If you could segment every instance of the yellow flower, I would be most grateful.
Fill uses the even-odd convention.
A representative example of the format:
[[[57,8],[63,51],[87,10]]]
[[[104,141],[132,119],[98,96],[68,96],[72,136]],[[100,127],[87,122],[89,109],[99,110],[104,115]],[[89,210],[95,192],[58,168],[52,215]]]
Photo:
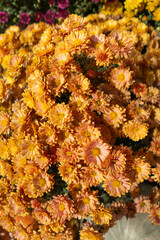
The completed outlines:
[[[160,21],[160,7],[156,9],[153,14],[154,16],[154,18],[152,18],[156,21]]]

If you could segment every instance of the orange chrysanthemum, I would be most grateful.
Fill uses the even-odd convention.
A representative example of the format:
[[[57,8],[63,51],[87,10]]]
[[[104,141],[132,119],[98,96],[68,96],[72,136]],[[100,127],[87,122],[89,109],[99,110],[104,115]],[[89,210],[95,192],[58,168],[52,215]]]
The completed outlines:
[[[152,179],[155,179],[153,180],[159,183],[160,183],[160,165],[158,162],[156,166],[156,167],[152,169],[152,175],[153,173]]]
[[[151,201],[149,197],[147,196],[142,196],[144,195],[140,196],[134,199],[134,201],[136,208],[137,212],[142,213],[148,213],[150,211],[151,205]]]
[[[110,74],[110,81],[116,88],[120,90],[123,89],[127,89],[133,84],[132,75],[131,76],[132,72],[133,71],[131,71],[127,68],[118,67],[113,69],[112,70]]]
[[[151,145],[149,150],[153,152],[155,155],[160,156],[160,136],[156,136],[158,137],[153,137],[152,142],[151,140]]]
[[[99,139],[94,141],[93,141],[89,143],[85,150],[85,158],[87,163],[90,164],[95,165],[95,164],[101,167],[106,158],[108,158],[110,154],[111,148],[112,147],[108,144],[103,142],[103,141]]]
[[[148,124],[143,122],[134,120],[131,120],[127,122],[123,125],[123,131],[126,136],[130,138],[134,141],[138,141],[146,137],[147,136],[149,127]]]
[[[59,196],[54,196],[48,203],[47,208],[46,208],[48,212],[49,212],[53,219],[57,220],[62,224],[64,224],[66,220],[70,220],[72,218],[74,211],[73,204],[73,200],[72,200],[65,195],[57,195]]]
[[[91,227],[87,229],[84,229],[80,230],[80,240],[102,240],[104,239],[101,233],[100,233],[96,230]]]
[[[110,125],[111,125],[115,127],[120,127],[120,125],[124,123],[126,119],[125,110],[126,112],[126,110],[122,108],[118,105],[114,105],[110,107],[106,107],[103,115],[104,120]]]
[[[102,205],[98,207],[91,213],[91,217],[93,221],[97,224],[101,225],[105,224],[106,225],[107,223],[107,226],[112,218],[112,215],[109,209],[105,208],[104,204],[102,204]]]
[[[80,218],[85,217],[94,210],[96,209],[97,205],[99,205],[99,202],[97,196],[97,192],[95,191],[91,191],[86,190],[79,192],[76,194],[75,205],[76,210]]]
[[[112,175],[108,175],[103,184],[103,186],[105,190],[108,194],[112,196],[117,197],[119,196],[120,197],[129,191],[130,187],[131,184],[129,179],[123,175],[118,175],[116,176]]]

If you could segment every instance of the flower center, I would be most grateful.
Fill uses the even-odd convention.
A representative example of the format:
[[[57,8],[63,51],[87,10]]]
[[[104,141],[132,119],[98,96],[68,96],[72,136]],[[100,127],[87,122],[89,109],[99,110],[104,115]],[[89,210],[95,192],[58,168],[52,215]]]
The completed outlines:
[[[66,154],[68,156],[72,156],[72,152],[71,151],[67,151]]]
[[[101,149],[97,147],[94,147],[92,150],[92,154],[94,157],[98,157],[101,153]]]
[[[58,118],[59,120],[63,120],[63,119],[65,115],[64,113],[58,113]]]
[[[125,76],[124,73],[119,73],[117,79],[118,77],[118,80],[122,82],[123,81],[125,80]]]
[[[39,187],[44,187],[46,184],[46,182],[44,178],[40,178],[39,180],[38,178],[38,183]]]
[[[73,45],[76,46],[80,45],[82,41],[80,40],[82,39],[76,39],[73,41]]]
[[[122,184],[120,180],[116,179],[114,181],[113,179],[112,186],[115,188],[117,188],[121,186]]]
[[[65,207],[66,206],[62,203],[59,203],[59,207],[58,207],[60,211],[64,211]]]
[[[110,114],[110,118],[113,120],[115,120],[117,118],[118,114],[115,112],[111,112]]]
[[[138,166],[136,166],[136,170],[138,173],[142,172],[142,168]]]
[[[90,201],[89,197],[84,197],[83,199],[83,203],[86,205],[90,203]]]

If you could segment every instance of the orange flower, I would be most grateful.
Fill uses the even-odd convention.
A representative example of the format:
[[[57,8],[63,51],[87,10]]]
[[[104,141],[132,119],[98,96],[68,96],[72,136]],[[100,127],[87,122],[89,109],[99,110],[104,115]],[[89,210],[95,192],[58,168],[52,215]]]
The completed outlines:
[[[116,88],[120,90],[123,89],[127,89],[133,84],[132,75],[131,76],[132,72],[132,71],[128,70],[130,69],[128,68],[117,67],[117,68],[112,69],[110,75],[110,81]]]
[[[107,46],[103,44],[99,44],[97,48],[95,50],[94,49],[92,54],[91,52],[91,57],[95,57],[96,63],[96,65],[101,66],[108,66],[110,65],[113,58],[113,54],[110,48]]]
[[[153,173],[152,179],[155,179],[153,180],[159,183],[160,183],[160,165],[158,162],[155,168],[152,168],[152,175]]]
[[[70,79],[69,80],[68,85],[67,87],[69,91],[74,92],[80,94],[89,94],[90,90],[90,80],[87,78],[81,73],[77,74],[72,75]]]
[[[125,123],[124,123],[123,127],[123,131],[127,137],[131,138],[134,141],[138,141],[146,137],[148,133],[149,127],[150,126],[146,123],[139,121],[135,120],[131,120],[129,121]]]
[[[85,159],[88,164],[97,165],[100,167],[101,167],[106,158],[108,158],[110,154],[111,146],[108,144],[103,142],[102,140],[98,139],[96,140],[91,142],[86,146],[85,151]]]
[[[68,15],[70,16],[64,20],[61,26],[62,31],[66,34],[72,33],[71,32],[76,30],[80,30],[84,28],[86,24],[85,19],[80,16],[76,14],[70,14],[72,15]]]
[[[134,199],[134,201],[136,208],[137,212],[142,213],[148,213],[150,211],[151,205],[151,201],[149,197],[147,196],[142,196],[144,195],[140,196]]]
[[[153,137],[151,143],[150,149],[149,150],[153,152],[155,155],[160,156],[160,136],[156,136],[158,137]]]
[[[106,192],[111,196],[117,197],[121,197],[121,195],[123,195],[129,191],[130,187],[131,184],[129,179],[123,175],[122,174],[120,175],[115,176],[113,175],[108,175],[105,180],[103,184],[103,186]]]
[[[75,206],[77,213],[81,219],[82,218],[85,217],[90,213],[96,209],[97,205],[99,205],[99,203],[98,199],[96,195],[97,195],[97,191],[88,191],[86,188],[86,190],[79,192],[76,194],[75,205]]]
[[[127,212],[128,208],[127,210],[127,205],[123,202],[118,201],[116,202],[112,202],[112,203],[109,208],[109,209],[113,216],[113,219],[117,221],[118,220],[119,220],[124,216],[126,216]]]
[[[70,51],[72,55],[75,54],[79,54],[79,56],[82,52],[83,53],[87,51],[89,51],[90,48],[89,43],[90,45],[90,41],[88,37],[87,31],[83,30],[77,30],[79,31],[74,31],[72,32],[66,37],[64,41],[67,42],[68,46],[68,51]]]
[[[126,119],[125,116],[126,116],[125,113],[126,110],[122,108],[118,105],[112,105],[114,106],[107,107],[105,108],[103,116],[104,119],[109,125],[113,125],[115,127],[120,127],[120,125],[124,123]]]
[[[159,204],[155,204],[151,209],[150,211],[149,218],[154,224],[159,225],[160,225],[160,208]]]
[[[100,233],[92,227],[91,227],[87,229],[84,229],[80,230],[80,240],[102,240],[104,239],[102,235],[102,233]]]
[[[136,157],[133,164],[133,168],[135,171],[135,173],[133,173],[136,179],[137,184],[138,183],[143,182],[143,181],[148,179],[151,172],[151,168],[150,164],[146,162],[142,159],[137,157],[137,159]]]
[[[91,217],[93,221],[97,224],[102,225],[107,224],[107,226],[112,218],[112,215],[109,209],[105,208],[105,206],[103,203],[102,205],[97,207],[91,214]]]
[[[53,125],[57,127],[58,128],[62,129],[64,128],[66,123],[70,120],[70,114],[69,107],[63,103],[61,104],[57,104],[50,109],[49,112],[49,119]]]
[[[127,160],[124,154],[119,150],[113,150],[110,157],[110,161],[109,165],[107,169],[108,173],[113,174],[113,175],[122,173],[124,171],[126,163],[126,159]]]
[[[53,219],[57,220],[62,224],[64,224],[66,221],[71,219],[74,212],[73,203],[73,201],[65,195],[57,195],[59,196],[54,196],[52,200],[48,201],[48,204],[46,210],[49,212]]]
[[[2,112],[0,112],[0,134],[5,133],[9,133],[9,128],[10,128],[9,124],[10,120],[9,114]]]
[[[115,54],[116,57],[126,58],[132,55],[134,51],[134,48],[135,42],[131,36],[131,33],[124,30],[125,31],[112,31],[110,35],[113,39],[110,46],[112,50]]]

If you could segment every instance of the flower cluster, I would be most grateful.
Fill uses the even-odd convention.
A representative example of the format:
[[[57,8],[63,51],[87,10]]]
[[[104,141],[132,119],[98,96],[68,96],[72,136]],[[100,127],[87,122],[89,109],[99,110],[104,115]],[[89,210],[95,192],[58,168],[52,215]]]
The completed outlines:
[[[55,24],[58,20],[62,20],[66,18],[69,14],[76,13],[82,16],[86,16],[90,13],[96,13],[99,9],[103,3],[103,0],[100,4],[100,0],[75,0],[77,1],[71,0],[41,0],[35,1],[37,0],[30,1],[32,0],[26,0],[22,2],[18,0],[0,0],[0,33],[4,32],[10,25],[18,25],[23,30],[27,25],[35,22],[39,22],[43,21],[49,24]]]
[[[125,10],[125,14],[128,16],[137,16],[144,22],[148,25],[149,24],[151,24],[158,32],[160,29],[160,23],[159,25],[160,17],[160,1],[158,0],[141,0],[135,1],[137,0],[132,1],[128,0],[125,0],[124,3]]]
[[[0,226],[13,235],[18,240],[78,239],[85,240],[104,239],[103,234],[119,220],[122,216],[133,217],[136,212],[147,212],[153,223],[160,225],[160,192],[156,186],[150,196],[137,196],[139,185],[148,180],[153,181],[157,186],[160,182],[160,165],[159,161],[160,151],[160,79],[159,38],[157,32],[137,19],[126,17],[111,19],[102,13],[88,16],[84,18],[75,14],[71,14],[62,22],[52,26],[43,22],[31,24],[25,30],[21,31],[19,26],[11,26],[0,36],[0,159]],[[59,1],[61,8],[65,1]]]

